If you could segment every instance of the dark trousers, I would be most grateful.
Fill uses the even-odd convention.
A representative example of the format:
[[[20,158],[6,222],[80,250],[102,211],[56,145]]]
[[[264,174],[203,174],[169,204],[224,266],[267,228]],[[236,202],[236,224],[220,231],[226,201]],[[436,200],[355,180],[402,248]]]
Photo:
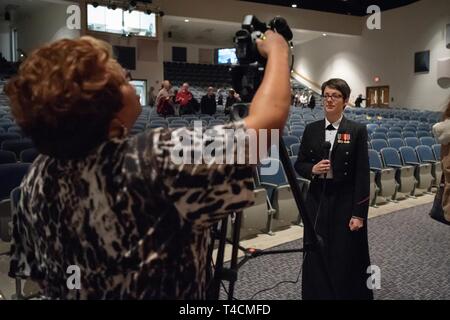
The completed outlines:
[[[358,231],[350,231],[349,223],[352,216],[353,198],[353,185],[335,182],[331,180],[319,179],[312,181],[306,202],[308,213],[313,225],[312,231],[305,225],[304,240],[305,246],[311,242],[313,232],[317,234],[321,248],[304,254],[302,281],[302,299],[309,299],[373,299],[372,291],[367,288],[366,281],[370,275],[365,272],[370,263],[367,236],[367,221],[364,221],[365,226]],[[326,271],[330,275],[333,292],[326,280]],[[325,264],[322,261],[320,252],[322,252]]]

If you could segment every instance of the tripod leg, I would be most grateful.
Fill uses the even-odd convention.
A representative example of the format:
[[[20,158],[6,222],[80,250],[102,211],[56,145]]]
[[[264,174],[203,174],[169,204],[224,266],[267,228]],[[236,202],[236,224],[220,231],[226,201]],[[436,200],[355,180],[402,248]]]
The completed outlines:
[[[213,283],[210,290],[208,294],[211,299],[215,300],[219,300],[220,292],[220,286],[223,274],[223,267],[224,255],[226,240],[227,228],[228,216],[221,220],[220,237],[219,245],[217,253],[214,275]]]
[[[230,269],[231,271],[231,275],[229,285],[228,300],[233,300],[234,289],[235,283],[237,279],[238,270],[238,266],[237,262],[238,258],[239,242],[241,225],[242,221],[242,212],[237,212],[236,215],[233,230],[232,237],[232,252]]]

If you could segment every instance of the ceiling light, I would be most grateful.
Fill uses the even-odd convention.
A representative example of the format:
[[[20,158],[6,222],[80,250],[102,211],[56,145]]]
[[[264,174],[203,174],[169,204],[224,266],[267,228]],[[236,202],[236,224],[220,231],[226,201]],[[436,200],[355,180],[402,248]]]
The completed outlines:
[[[327,34],[325,33],[321,34],[324,36],[327,36]]]
[[[189,22],[190,20],[189,19],[185,19],[184,22]]]
[[[293,8],[297,8],[297,4],[292,4],[291,7]]]

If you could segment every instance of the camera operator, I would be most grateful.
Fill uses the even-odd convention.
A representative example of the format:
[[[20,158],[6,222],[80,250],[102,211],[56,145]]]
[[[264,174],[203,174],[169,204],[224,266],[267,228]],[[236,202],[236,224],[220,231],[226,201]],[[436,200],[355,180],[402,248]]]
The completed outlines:
[[[200,133],[187,128],[150,130],[133,137],[126,136],[141,112],[139,100],[133,88],[126,80],[121,67],[112,57],[110,45],[90,37],[83,37],[77,40],[61,40],[38,49],[23,63],[17,76],[10,81],[6,91],[11,100],[12,112],[18,124],[33,141],[41,155],[36,159],[21,185],[21,198],[13,218],[13,234],[10,276],[25,275],[38,282],[43,294],[51,299],[204,299],[206,290],[207,251],[211,225],[231,212],[250,206],[253,202],[252,166],[221,163],[177,164],[171,159],[176,137],[188,135],[192,137]],[[231,142],[233,153],[237,152],[237,141],[226,134],[226,129],[283,129],[289,110],[289,87],[288,45],[281,35],[268,30],[264,40],[257,40],[258,51],[269,60],[264,79],[252,102],[248,117],[242,121],[214,127],[214,141]],[[68,267],[73,265],[79,267],[81,287],[76,290],[68,289]],[[192,145],[191,153],[202,146]]]

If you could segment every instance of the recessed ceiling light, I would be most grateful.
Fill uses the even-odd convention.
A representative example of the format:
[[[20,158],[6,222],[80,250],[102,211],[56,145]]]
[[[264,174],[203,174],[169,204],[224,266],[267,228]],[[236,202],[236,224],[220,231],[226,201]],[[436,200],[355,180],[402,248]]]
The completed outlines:
[[[293,8],[297,8],[297,4],[292,4],[291,7]]]
[[[188,19],[183,20],[186,22],[187,22],[191,21]]]
[[[325,33],[321,34],[324,36],[327,36],[327,34]]]

